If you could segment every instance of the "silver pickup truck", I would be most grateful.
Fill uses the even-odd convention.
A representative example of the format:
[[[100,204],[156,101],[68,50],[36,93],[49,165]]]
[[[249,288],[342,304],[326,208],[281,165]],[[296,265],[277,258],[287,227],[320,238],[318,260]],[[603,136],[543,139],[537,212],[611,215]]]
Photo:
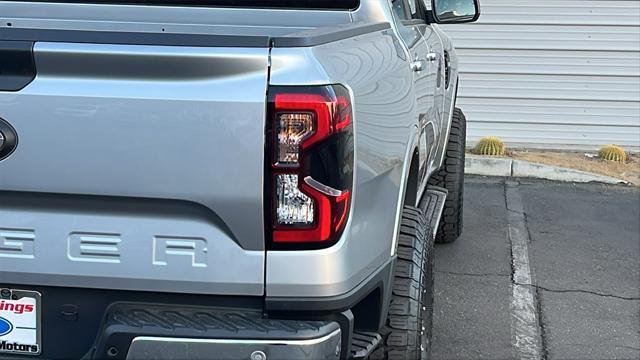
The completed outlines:
[[[481,14],[476,0],[237,0],[13,0],[0,2],[0,357],[62,359],[416,359],[429,357],[433,304],[433,242],[452,242],[461,234],[466,117],[455,107],[458,84],[458,60],[451,41],[437,24],[474,22]]]

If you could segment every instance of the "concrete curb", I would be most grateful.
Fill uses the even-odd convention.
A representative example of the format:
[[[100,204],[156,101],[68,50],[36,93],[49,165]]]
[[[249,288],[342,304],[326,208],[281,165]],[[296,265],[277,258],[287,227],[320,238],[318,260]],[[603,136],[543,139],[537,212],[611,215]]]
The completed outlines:
[[[510,177],[535,178],[558,181],[582,183],[595,182],[610,184],[628,184],[628,182],[620,179],[577,170],[567,168],[559,167],[519,160],[515,160],[507,158],[495,158],[466,154],[465,171],[466,174],[487,176]]]

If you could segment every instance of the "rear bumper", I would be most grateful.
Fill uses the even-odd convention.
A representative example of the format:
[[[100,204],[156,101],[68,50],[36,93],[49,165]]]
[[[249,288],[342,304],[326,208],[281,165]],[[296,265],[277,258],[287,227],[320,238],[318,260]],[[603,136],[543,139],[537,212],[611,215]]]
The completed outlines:
[[[279,359],[283,360],[316,359],[339,359],[341,351],[341,331],[338,327],[332,332],[319,338],[304,340],[261,340],[257,339],[249,340],[217,339],[172,338],[156,337],[138,337],[133,340],[127,354],[126,359],[163,359],[224,360],[258,360]]]
[[[345,359],[351,356],[354,327],[375,330],[376,320],[385,318],[388,288],[393,260],[352,291],[340,297],[324,298],[272,298],[260,296],[223,296],[77,288],[0,284],[0,288],[32,290],[42,294],[41,314],[42,322],[42,355],[27,359],[173,359],[178,358],[201,359],[251,359],[251,353],[256,360],[263,354],[269,359],[309,358],[320,359]],[[360,325],[353,319],[360,317]],[[362,302],[367,306],[355,306]]]
[[[253,352],[260,351],[267,355],[267,359],[308,358],[299,354],[313,354],[313,358],[334,359],[336,350],[339,345],[342,358],[349,350],[353,319],[334,313],[319,314],[315,312],[275,315],[264,313],[264,297],[230,296],[211,296],[165,293],[134,292],[118,290],[107,290],[30,286],[1,283],[0,288],[21,289],[42,293],[41,314],[42,353],[38,356],[17,355],[10,358],[25,360],[46,359],[139,359],[214,358],[235,359],[234,354],[248,360]],[[10,354],[0,354],[0,358],[7,358]]]
[[[339,359],[342,352],[342,330],[337,322],[328,320],[308,321],[273,319],[268,318],[258,311],[235,310],[198,306],[191,307],[137,303],[118,303],[109,307],[103,321],[91,353],[85,358],[92,359],[230,359],[250,359],[254,360],[311,358],[316,359]]]
[[[42,354],[35,358],[52,359],[115,359],[214,358],[219,355],[225,359],[235,359],[234,354],[246,360],[255,352],[258,360],[261,351],[270,359],[304,358],[335,359],[337,347],[340,359],[350,358],[354,329],[375,331],[386,315],[393,265],[390,261],[352,291],[339,297],[321,298],[274,298],[259,296],[220,296],[96,289],[67,288],[10,284],[0,284],[0,288],[24,289],[39,292],[42,296]],[[20,359],[35,359],[23,355]]]
[[[42,294],[42,355],[34,358],[51,359],[115,359],[214,358],[219,355],[225,359],[235,359],[233,354],[248,360],[253,352],[258,359],[261,351],[268,359],[293,358],[346,359],[352,351],[354,328],[375,330],[386,316],[393,262],[391,261],[358,286],[344,296],[325,298],[274,298],[259,296],[220,296],[96,289],[0,284],[0,288],[31,290]],[[35,359],[23,355],[20,359]]]
[[[0,288],[31,290],[41,294],[41,354],[37,356],[0,354],[0,358],[31,360],[81,359],[85,360],[102,359],[248,359],[258,360],[307,358],[322,359],[346,359],[350,352],[354,321],[350,311],[290,311],[279,313],[265,312],[264,297],[203,296],[199,295],[50,287],[32,287],[13,284],[0,284]]]

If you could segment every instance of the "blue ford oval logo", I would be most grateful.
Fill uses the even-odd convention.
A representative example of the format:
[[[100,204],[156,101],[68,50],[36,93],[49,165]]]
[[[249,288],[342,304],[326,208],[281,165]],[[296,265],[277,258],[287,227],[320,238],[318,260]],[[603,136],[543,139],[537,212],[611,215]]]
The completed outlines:
[[[1,337],[10,333],[13,329],[13,324],[4,318],[0,317],[0,337]]]
[[[12,154],[16,148],[18,143],[18,137],[16,132],[14,128],[7,122],[0,117],[0,161],[6,158]]]

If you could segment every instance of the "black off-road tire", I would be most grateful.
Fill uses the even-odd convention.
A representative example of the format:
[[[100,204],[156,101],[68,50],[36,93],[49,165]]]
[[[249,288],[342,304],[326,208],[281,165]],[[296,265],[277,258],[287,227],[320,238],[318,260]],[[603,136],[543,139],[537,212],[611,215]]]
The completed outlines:
[[[406,360],[429,359],[431,346],[433,315],[433,241],[430,228],[422,211],[416,207],[405,206],[403,216],[397,252],[392,297],[386,323],[380,333],[382,337],[381,345],[371,354],[370,359],[391,359]]]
[[[437,172],[433,174],[429,180],[429,185],[445,188],[448,190],[448,194],[435,240],[436,243],[449,243],[453,242],[461,235],[463,228],[464,167],[465,163],[466,131],[466,119],[464,113],[459,108],[455,108],[454,110],[449,140],[446,149],[444,162],[442,168]]]

